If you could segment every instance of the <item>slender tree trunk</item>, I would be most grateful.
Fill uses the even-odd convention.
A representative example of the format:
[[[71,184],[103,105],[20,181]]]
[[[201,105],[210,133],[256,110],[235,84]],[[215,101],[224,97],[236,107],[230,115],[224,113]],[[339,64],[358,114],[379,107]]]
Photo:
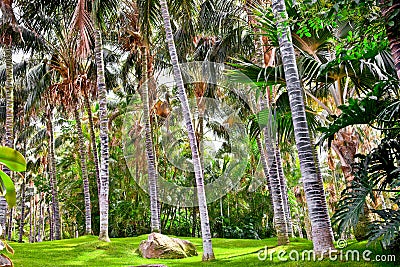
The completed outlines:
[[[318,253],[323,253],[334,248],[332,230],[326,202],[324,189],[321,181],[317,175],[306,118],[303,94],[298,73],[293,45],[289,39],[291,35],[289,27],[287,23],[287,14],[284,0],[272,0],[272,7],[274,15],[277,22],[278,34],[278,39],[282,56],[289,97],[296,142],[300,161],[300,166],[305,194],[309,211],[309,215],[311,223],[314,251]]]
[[[89,125],[91,142],[92,144],[93,155],[96,173],[96,178],[98,193],[99,196],[100,194],[100,178],[99,159],[97,149],[97,147],[95,131],[93,120],[93,116],[91,108],[88,94],[86,88],[84,88],[84,102],[88,116]]]
[[[14,108],[13,85],[13,71],[11,43],[4,45],[4,54],[6,65],[6,82],[5,86],[6,102],[6,109],[5,132],[5,146],[12,148],[14,147],[13,133],[14,115]],[[1,236],[6,236],[6,230],[5,225],[6,223],[7,203],[4,196],[0,195],[0,227],[2,227]],[[3,171],[12,178],[12,174],[10,170],[6,167],[4,167]]]
[[[23,229],[24,229],[25,211],[25,175],[21,185],[21,216],[19,230],[19,237],[18,242],[22,243],[24,231]]]
[[[109,145],[108,128],[107,105],[107,98],[106,100],[107,93],[105,81],[103,53],[101,32],[97,27],[95,30],[95,55],[97,71],[97,85],[99,100],[100,137],[101,151],[100,158],[101,156],[100,181],[99,207],[100,209],[100,227],[99,240],[110,242],[108,231],[109,196]]]
[[[294,237],[292,221],[292,219],[290,211],[290,207],[288,197],[288,190],[287,185],[286,178],[284,175],[281,157],[281,153],[279,148],[279,144],[278,140],[276,141],[275,154],[276,158],[279,177],[281,184],[282,195],[283,201],[283,206],[285,210],[286,221],[288,230],[288,235],[292,237]]]
[[[83,136],[81,123],[80,116],[78,109],[76,108],[74,112],[76,122],[76,126],[78,135],[79,149],[79,153],[81,165],[81,169],[83,184],[84,192],[85,214],[85,233],[89,235],[90,235],[92,231],[91,228],[91,207],[89,187],[89,181],[87,171],[87,167],[85,157],[84,136]]]
[[[196,179],[199,209],[201,224],[201,228],[203,243],[203,261],[211,260],[215,258],[212,246],[210,227],[206,198],[204,187],[204,180],[203,171],[201,167],[200,159],[194,129],[187,97],[184,86],[181,70],[180,70],[178,58],[174,41],[168,8],[166,0],[160,0],[161,11],[164,22],[167,42],[172,63],[175,80],[178,90],[178,96],[182,106],[183,114],[188,133],[189,140],[191,149],[195,175]]]
[[[47,133],[49,137],[48,149],[48,153],[49,163],[48,161],[49,173],[50,183],[52,198],[52,212],[54,220],[54,235],[56,240],[61,240],[61,227],[59,207],[58,196],[57,180],[56,169],[55,155],[54,140],[54,134],[52,122],[52,106],[47,111]]]
[[[147,70],[147,51],[146,47],[142,47],[142,59],[143,69],[142,73],[143,77],[141,89],[142,100],[143,104],[143,116],[145,124],[145,131],[146,151],[148,171],[148,180],[150,200],[151,222],[151,232],[160,232],[160,226],[158,210],[157,197],[157,176],[155,164],[155,158],[153,146],[152,132],[151,127],[149,107],[148,81]]]
[[[274,223],[277,235],[278,241],[278,245],[284,245],[289,243],[288,231],[286,217],[286,213],[283,199],[283,195],[281,181],[279,176],[275,150],[272,136],[271,132],[273,132],[272,115],[269,111],[268,120],[269,122],[267,127],[264,128],[265,147],[267,155],[268,173],[270,184],[270,192],[272,200],[274,212]],[[264,102],[262,101],[261,107],[265,108]],[[269,104],[267,109],[270,111]]]
[[[29,242],[32,243],[34,242],[33,235],[33,201],[34,203],[33,199],[33,196],[30,196],[30,210],[29,215],[30,213],[30,218],[29,235]]]
[[[7,44],[4,49],[5,54],[6,68],[6,128],[6,146],[14,148],[14,133],[13,129],[14,121],[14,102],[13,71],[12,52],[12,48],[11,44]],[[11,239],[12,233],[13,215],[13,210],[15,209],[11,208],[9,214],[9,218],[7,231],[7,235],[9,242]],[[15,183],[13,173],[9,171],[5,171],[11,178]]]
[[[259,135],[256,137],[256,141],[260,154],[260,160],[262,164],[264,173],[266,180],[267,186],[270,193],[270,199],[272,206],[273,204],[271,197],[271,192],[272,192],[269,175],[268,165],[263,146]]]
[[[32,242],[37,242],[36,236],[37,236],[37,206],[37,202],[36,195],[34,195],[33,198],[33,239],[34,241]]]
[[[36,241],[41,242],[42,242],[42,225],[43,217],[42,202],[43,198],[42,193],[40,193],[39,204],[39,215],[38,224],[37,229],[38,227],[38,240]]]
[[[49,227],[49,239],[50,241],[54,240],[54,224],[53,215],[51,211],[50,205],[48,205],[47,208],[48,215]]]

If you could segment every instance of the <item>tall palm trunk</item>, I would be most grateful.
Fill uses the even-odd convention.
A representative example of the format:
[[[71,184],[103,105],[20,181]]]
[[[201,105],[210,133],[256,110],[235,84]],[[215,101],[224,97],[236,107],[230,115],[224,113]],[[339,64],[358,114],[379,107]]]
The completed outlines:
[[[277,164],[278,173],[281,185],[282,196],[283,200],[283,206],[285,210],[285,215],[288,231],[288,235],[293,237],[294,236],[293,229],[292,219],[290,211],[290,207],[288,197],[288,190],[287,185],[286,178],[284,175],[281,157],[281,152],[280,152],[278,139],[277,138],[275,149],[275,156]]]
[[[109,146],[108,127],[107,104],[107,93],[105,81],[103,53],[101,32],[97,27],[95,30],[95,56],[97,71],[97,85],[99,100],[100,138],[101,151],[100,156],[101,157],[100,164],[100,192],[99,197],[100,219],[100,227],[99,240],[110,242],[108,231],[109,196]]]
[[[84,192],[85,214],[85,233],[90,235],[92,231],[91,230],[91,207],[89,187],[89,181],[87,171],[87,167],[85,157],[84,138],[83,136],[81,123],[80,116],[78,109],[76,108],[74,113],[76,122],[76,126],[78,135],[79,149],[79,153],[81,165],[82,178],[83,182]]]
[[[145,123],[145,133],[146,151],[148,171],[148,179],[150,199],[151,223],[151,232],[161,232],[160,226],[157,199],[157,175],[155,161],[155,157],[153,147],[152,132],[151,127],[149,107],[149,99],[147,79],[148,79],[147,58],[147,51],[146,47],[142,47],[142,59],[143,68],[142,75],[143,77],[141,89],[142,89],[143,115]]]
[[[54,141],[54,134],[52,122],[52,109],[51,105],[47,111],[47,133],[49,138],[48,142],[48,163],[49,173],[50,185],[52,197],[52,210],[54,231],[55,239],[60,241],[61,237],[61,225],[59,208],[58,195],[56,168],[55,156]]]
[[[265,144],[267,160],[268,168],[269,168],[268,173],[270,184],[270,192],[272,200],[274,213],[274,217],[275,227],[277,234],[278,241],[278,245],[283,245],[289,243],[288,231],[286,219],[285,209],[283,200],[282,187],[278,172],[278,167],[276,158],[275,154],[275,150],[273,145],[271,132],[272,130],[272,123],[269,123],[269,127],[264,127],[264,132]],[[272,118],[271,112],[269,112],[268,121],[271,122]],[[262,103],[262,108],[265,108],[264,103]]]
[[[23,233],[24,235],[24,230],[25,212],[25,177],[25,175],[21,185],[21,213],[19,229],[19,237],[18,242],[22,243]]]
[[[272,7],[274,15],[277,22],[278,34],[278,39],[282,56],[283,63],[289,97],[296,142],[300,161],[300,166],[303,184],[311,222],[314,250],[318,253],[322,253],[334,248],[332,230],[329,216],[327,211],[327,207],[324,190],[322,182],[318,176],[314,160],[305,111],[304,99],[297,68],[295,54],[293,45],[289,39],[291,35],[287,22],[287,14],[284,0],[272,0]]]
[[[14,120],[13,119],[14,114],[13,81],[13,72],[12,55],[11,44],[6,44],[4,47],[4,55],[6,63],[6,82],[5,86],[6,102],[6,110],[5,133],[5,145],[12,148],[14,147],[13,143],[13,124]],[[5,228],[6,218],[7,204],[5,198],[1,194],[0,199],[0,225],[3,231],[1,232],[5,237]],[[9,169],[5,167],[4,172],[11,177],[12,177],[11,173]]]
[[[33,205],[34,201],[33,198],[34,194],[30,195],[30,208],[29,215],[30,213],[29,226],[29,242],[32,243],[34,242],[33,233]]]
[[[39,215],[37,229],[38,229],[37,233],[38,237],[38,242],[42,242],[43,240],[42,231],[43,213],[43,203],[42,205],[43,198],[42,193],[40,193],[39,204]],[[43,234],[44,236],[44,231]]]
[[[49,204],[47,207],[48,218],[49,224],[49,240],[54,240],[54,222],[53,217],[50,206]]]
[[[215,258],[212,246],[210,227],[206,198],[204,187],[204,179],[203,172],[200,161],[199,152],[190,111],[187,97],[184,86],[181,70],[180,70],[178,58],[174,41],[168,8],[166,0],[160,0],[161,10],[165,28],[167,42],[173,68],[174,76],[178,90],[178,94],[181,104],[191,149],[197,188],[198,201],[201,224],[201,228],[203,243],[203,255],[202,257],[203,261],[210,260]]]
[[[96,139],[93,120],[93,116],[91,108],[88,94],[86,88],[83,88],[84,95],[84,102],[86,110],[88,114],[89,128],[90,132],[90,136],[92,145],[93,155],[96,173],[96,179],[98,191],[98,195],[100,195],[100,177],[99,160],[98,156]]]

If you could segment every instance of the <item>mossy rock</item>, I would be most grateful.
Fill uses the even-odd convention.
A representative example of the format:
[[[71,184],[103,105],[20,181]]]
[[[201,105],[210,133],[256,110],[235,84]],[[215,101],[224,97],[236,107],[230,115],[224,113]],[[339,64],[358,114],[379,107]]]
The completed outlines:
[[[171,238],[165,235],[157,233],[151,233],[148,237],[148,239],[141,242],[137,251],[142,257],[147,258],[179,259],[197,255],[196,246],[189,241],[176,238]]]

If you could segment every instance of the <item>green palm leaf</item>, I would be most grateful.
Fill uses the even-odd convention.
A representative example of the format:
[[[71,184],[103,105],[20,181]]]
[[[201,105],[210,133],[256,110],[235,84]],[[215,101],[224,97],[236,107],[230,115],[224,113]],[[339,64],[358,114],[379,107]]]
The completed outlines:
[[[22,155],[22,154],[15,150],[8,147],[0,147],[0,163],[2,163],[8,167],[11,171],[25,171],[26,169],[26,163],[25,159]]]
[[[16,202],[16,191],[13,182],[9,176],[2,171],[0,169],[1,187],[1,191],[4,192],[5,190],[5,194],[4,196],[9,206],[11,207],[15,206]]]

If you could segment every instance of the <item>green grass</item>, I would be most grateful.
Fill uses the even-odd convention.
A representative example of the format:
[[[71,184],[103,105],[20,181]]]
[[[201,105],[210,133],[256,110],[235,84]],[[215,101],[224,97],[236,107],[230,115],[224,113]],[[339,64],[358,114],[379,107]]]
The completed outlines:
[[[216,260],[205,263],[201,262],[202,246],[200,238],[183,238],[193,242],[198,248],[199,256],[182,259],[173,260],[153,259],[144,259],[138,256],[135,252],[141,240],[147,239],[147,236],[143,236],[128,238],[120,238],[112,239],[112,243],[107,243],[99,242],[95,236],[85,236],[77,239],[70,239],[58,241],[52,241],[30,244],[10,243],[15,250],[15,254],[10,256],[16,267],[55,266],[132,266],[144,264],[151,264],[160,263],[169,266],[188,266],[192,267],[199,266],[272,266],[348,266],[395,266],[395,263],[389,263],[367,262],[361,260],[360,262],[350,261],[330,261],[328,258],[321,262],[290,261],[283,262],[278,260],[277,255],[278,251],[284,249],[287,251],[294,249],[301,252],[312,248],[312,242],[302,239],[291,239],[290,245],[283,247],[276,247],[276,239],[273,238],[261,240],[223,239],[213,239],[213,244]],[[373,258],[378,254],[384,254],[378,246],[366,248],[366,242],[357,243],[353,242],[348,245],[347,249],[362,251],[368,249],[373,252],[370,257]],[[268,255],[267,260],[262,261],[258,259],[258,251],[266,247],[267,245],[269,253],[274,252],[273,262]],[[400,255],[397,255],[397,260],[400,260]]]

